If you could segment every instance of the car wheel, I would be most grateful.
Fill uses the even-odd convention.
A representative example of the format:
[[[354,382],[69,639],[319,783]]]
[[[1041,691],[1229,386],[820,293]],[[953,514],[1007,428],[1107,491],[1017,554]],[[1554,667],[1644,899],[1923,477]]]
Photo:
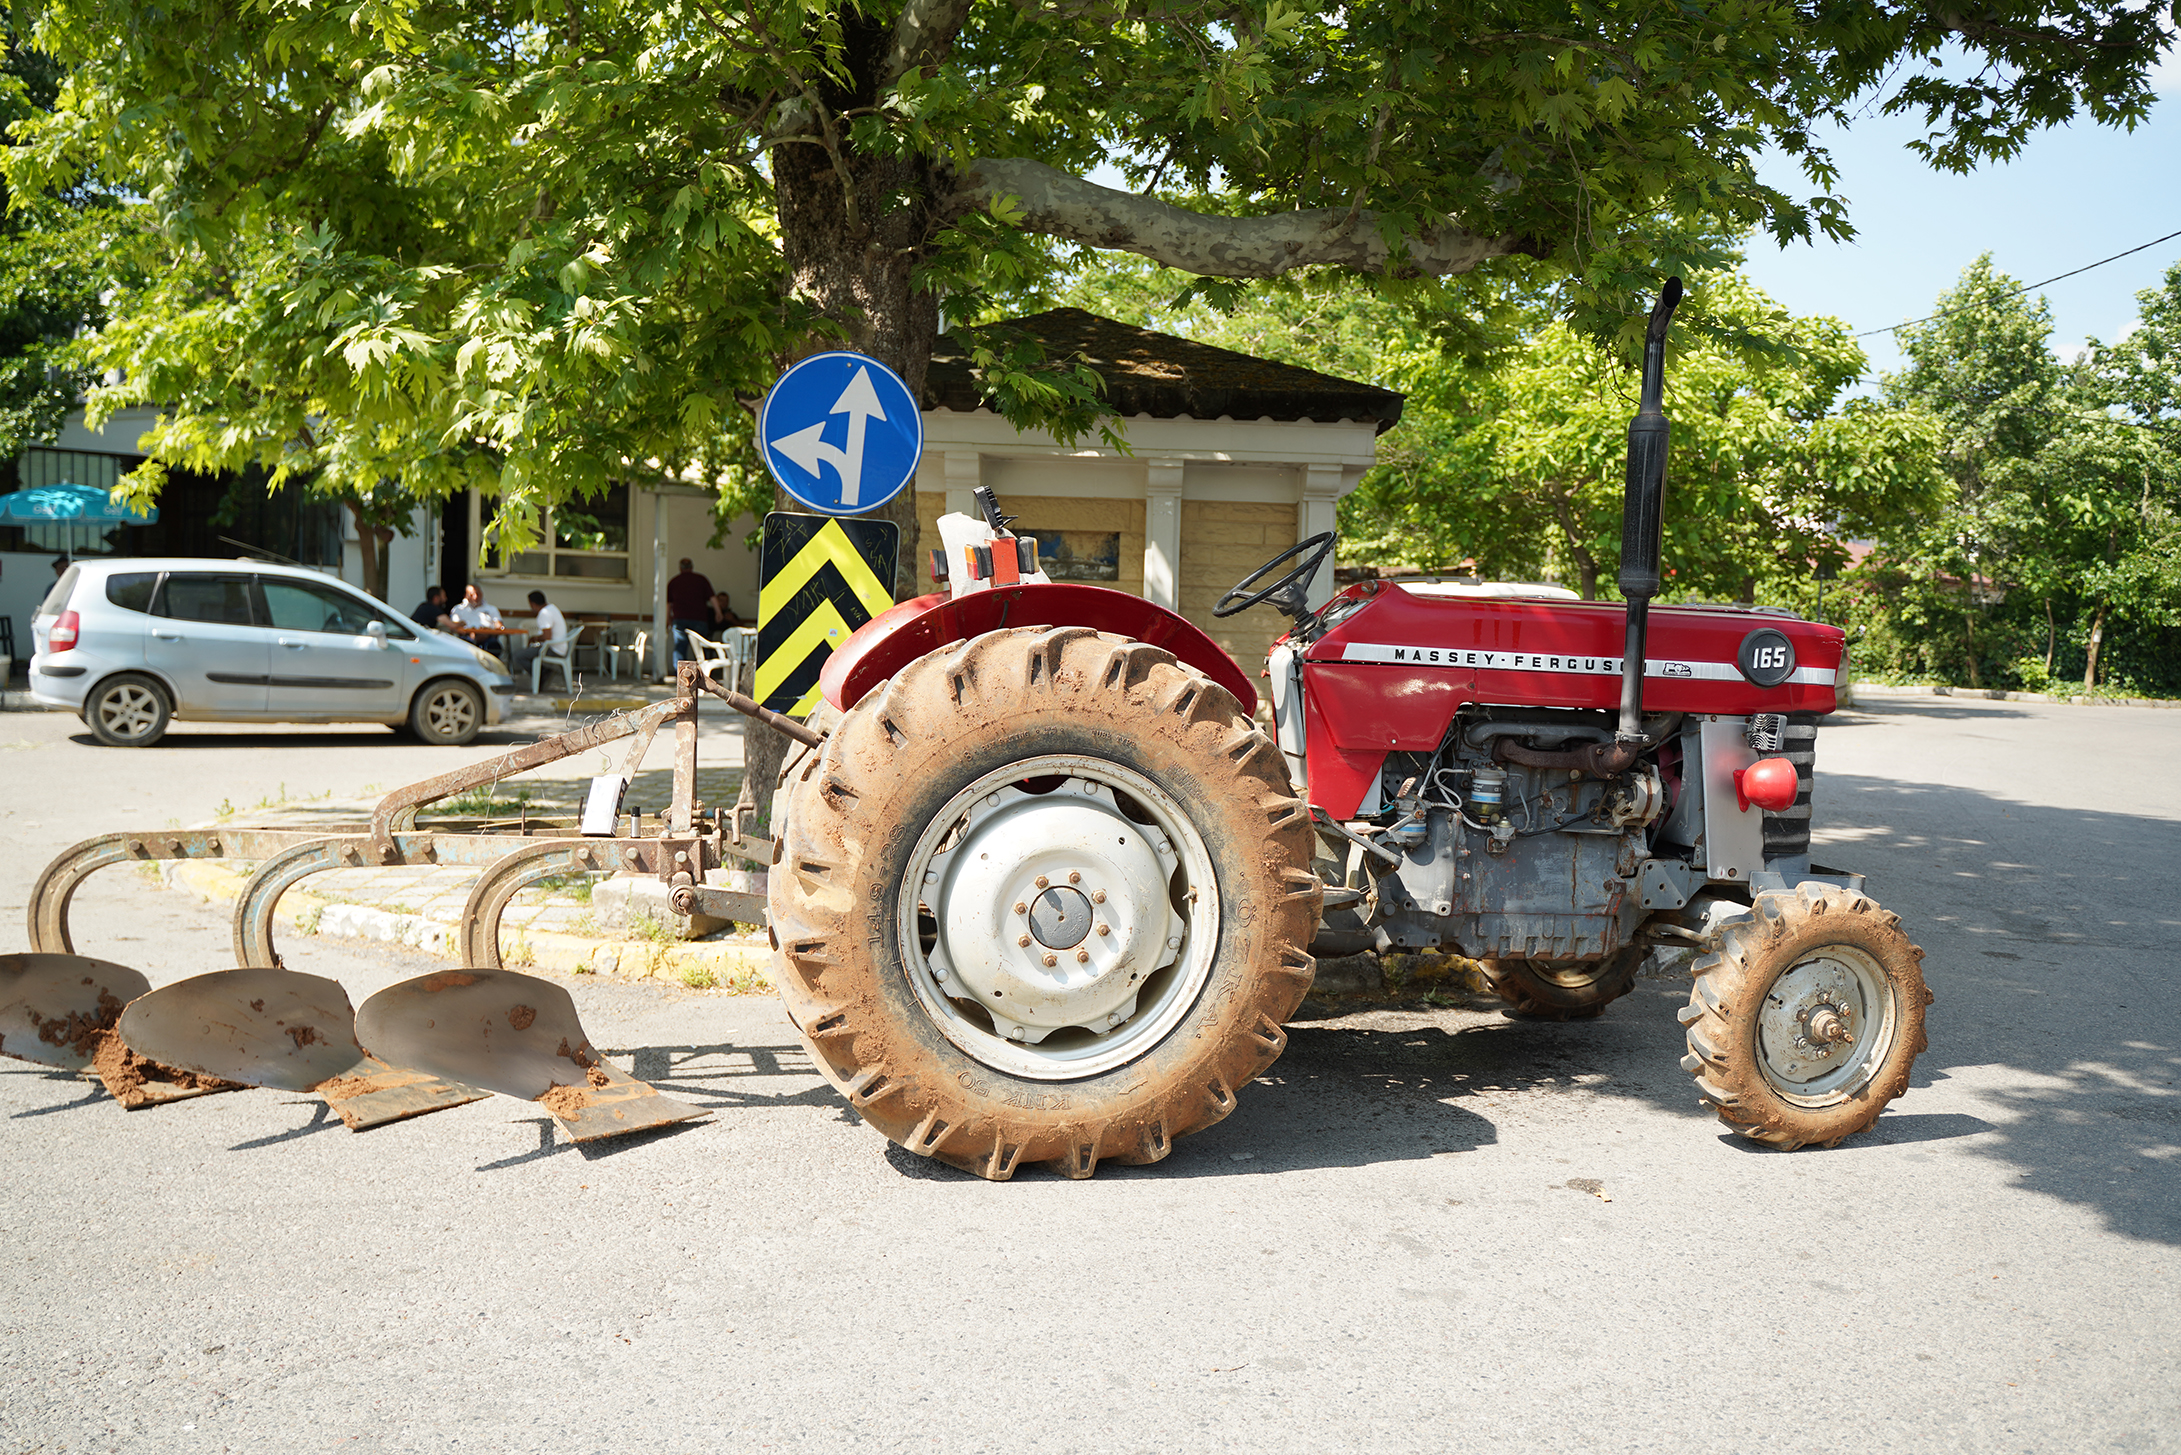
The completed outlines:
[[[471,683],[451,679],[430,683],[417,695],[407,723],[410,731],[423,742],[438,745],[466,745],[475,739],[484,722],[485,705],[482,693]]]
[[[157,742],[167,729],[172,710],[163,688],[151,678],[134,674],[121,674],[101,682],[86,699],[81,716],[94,735],[102,744],[119,747],[142,747]]]

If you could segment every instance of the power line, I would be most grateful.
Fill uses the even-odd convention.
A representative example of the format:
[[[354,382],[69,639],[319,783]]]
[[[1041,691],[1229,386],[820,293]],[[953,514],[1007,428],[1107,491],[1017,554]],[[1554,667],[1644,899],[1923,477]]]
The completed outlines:
[[[2181,238],[2181,231],[2177,231],[2093,263],[2036,283],[2020,285],[1997,296],[2009,297],[2073,277],[2176,238]],[[1942,310],[1928,316],[1887,327],[1864,331],[1851,336],[1857,339],[1888,333],[1955,314],[1977,305],[1965,304],[1958,307]]]

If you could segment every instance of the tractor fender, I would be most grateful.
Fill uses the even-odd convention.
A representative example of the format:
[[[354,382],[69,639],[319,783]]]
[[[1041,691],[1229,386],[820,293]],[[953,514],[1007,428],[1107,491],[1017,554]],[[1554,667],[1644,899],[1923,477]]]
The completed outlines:
[[[1257,693],[1245,673],[1207,634],[1177,613],[1129,593],[1072,583],[1001,586],[956,597],[941,592],[897,604],[869,621],[828,658],[819,678],[822,695],[835,709],[845,710],[912,661],[944,646],[1005,628],[1028,626],[1082,626],[1123,636],[1166,650],[1232,693],[1246,717],[1256,713]]]

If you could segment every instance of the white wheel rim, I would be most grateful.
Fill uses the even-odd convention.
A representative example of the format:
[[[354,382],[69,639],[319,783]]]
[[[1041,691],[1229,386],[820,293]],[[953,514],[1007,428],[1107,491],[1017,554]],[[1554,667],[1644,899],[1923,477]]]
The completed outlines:
[[[427,707],[427,719],[434,732],[444,735],[455,735],[468,730],[475,720],[475,708],[468,695],[458,690],[451,689],[435,694],[429,701]]]
[[[909,860],[897,906],[897,925],[910,983],[921,1004],[950,1042],[987,1067],[1028,1080],[1067,1080],[1099,1075],[1144,1054],[1163,1041],[1194,1005],[1210,977],[1219,929],[1218,890],[1210,853],[1181,806],[1146,776],[1106,760],[1051,754],[989,772],[952,797],[924,829]],[[919,905],[930,908],[936,933],[927,951],[919,919]],[[1025,791],[1026,779],[1045,791]]]
[[[1766,993],[1757,1024],[1757,1062],[1765,1078],[1784,1099],[1796,1104],[1813,1106],[1837,1103],[1870,1081],[1895,1035],[1895,1003],[1890,982],[1874,958],[1851,946],[1833,944],[1805,957],[1777,977]]]
[[[149,733],[157,722],[157,701],[150,689],[134,684],[125,684],[107,693],[99,704],[100,721],[114,736],[126,738],[140,737]]]

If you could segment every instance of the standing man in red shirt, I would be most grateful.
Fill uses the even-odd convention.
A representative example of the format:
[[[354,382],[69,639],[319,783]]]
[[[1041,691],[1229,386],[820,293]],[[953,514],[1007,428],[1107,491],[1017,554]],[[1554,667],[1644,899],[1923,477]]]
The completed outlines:
[[[692,560],[684,558],[679,561],[679,573],[668,582],[666,592],[676,662],[695,660],[695,651],[687,639],[687,633],[693,630],[708,636],[713,630],[709,609],[714,590],[707,578],[694,570]]]

